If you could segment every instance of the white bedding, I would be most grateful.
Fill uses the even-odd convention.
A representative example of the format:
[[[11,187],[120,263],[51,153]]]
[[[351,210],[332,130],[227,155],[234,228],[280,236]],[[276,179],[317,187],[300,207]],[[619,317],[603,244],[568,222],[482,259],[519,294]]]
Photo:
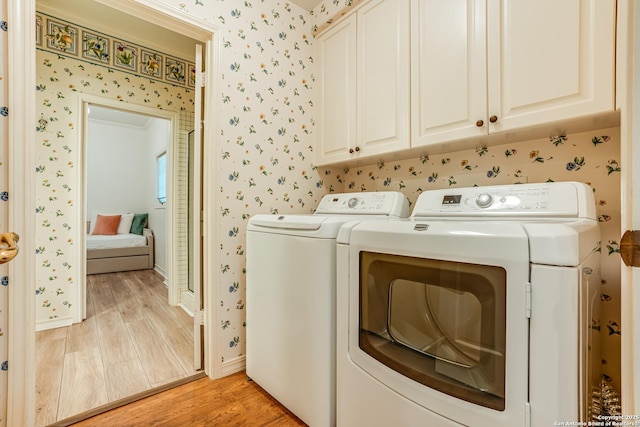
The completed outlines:
[[[130,247],[139,247],[147,245],[147,239],[145,236],[134,234],[99,235],[94,235],[88,234],[86,237],[86,247],[88,250],[97,249],[110,249]]]

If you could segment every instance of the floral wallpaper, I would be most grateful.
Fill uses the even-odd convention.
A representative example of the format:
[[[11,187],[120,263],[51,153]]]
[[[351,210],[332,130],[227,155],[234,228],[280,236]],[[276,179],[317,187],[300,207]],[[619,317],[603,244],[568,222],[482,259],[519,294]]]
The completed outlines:
[[[8,25],[6,21],[6,1],[0,5],[0,228],[1,232],[9,231],[8,226],[8,191],[7,170],[4,164],[8,154],[8,124],[7,119],[9,112],[8,105],[8,82],[5,78],[8,68],[7,58],[8,46],[7,34],[8,30]],[[8,380],[7,376],[8,362],[8,344],[6,335],[8,320],[7,316],[8,302],[8,287],[9,283],[8,268],[6,264],[0,266],[0,427],[6,426],[5,416],[7,412],[6,402]]]
[[[619,341],[621,330],[619,319],[619,231],[620,221],[619,128],[614,128],[492,147],[347,169],[337,168],[316,168],[313,163],[315,113],[313,92],[315,83],[313,56],[313,31],[353,2],[346,0],[324,2],[310,14],[290,3],[273,0],[252,1],[156,0],[215,24],[222,29],[223,47],[221,54],[222,92],[220,101],[221,129],[215,141],[206,141],[207,147],[216,151],[217,161],[214,182],[218,208],[214,237],[218,253],[216,257],[218,273],[220,325],[216,325],[224,363],[243,358],[245,347],[245,229],[249,218],[256,213],[310,213],[324,194],[335,191],[370,191],[386,189],[401,190],[414,202],[420,192],[430,188],[555,180],[576,180],[589,183],[595,191],[602,230],[603,278],[602,293],[603,313],[600,323],[604,343],[603,360],[605,372],[615,385],[619,380]],[[167,96],[164,85],[140,77],[115,75],[100,66],[60,59],[57,55],[38,50],[39,76],[38,98],[43,110],[38,144],[41,184],[38,193],[43,212],[39,213],[42,235],[39,244],[43,249],[41,275],[38,286],[44,286],[46,293],[38,294],[38,305],[51,317],[67,311],[74,289],[73,267],[65,265],[74,249],[67,237],[75,219],[73,205],[78,199],[66,175],[75,173],[71,159],[75,148],[72,129],[76,124],[74,106],[66,98],[75,90],[95,91],[124,101],[149,103],[160,108],[189,108],[190,94]]]
[[[315,80],[309,17],[309,13],[288,2],[268,1],[225,1],[213,2],[166,2],[200,18],[210,21],[222,29],[223,47],[221,54],[222,86],[222,124],[221,137],[215,147],[218,158],[215,186],[218,196],[218,209],[216,223],[216,245],[219,249],[217,282],[221,287],[219,338],[225,363],[245,356],[245,229],[249,218],[256,213],[311,213],[323,195],[336,189],[337,181],[331,169],[320,171],[313,165],[314,123],[313,91]]]
[[[338,19],[354,9],[364,1],[362,0],[333,0],[330,2],[322,2],[310,13],[313,17],[313,23],[312,28],[314,35],[322,32]]]
[[[36,321],[39,330],[68,324],[79,301],[79,284],[85,279],[78,276],[79,268],[76,264],[79,247],[74,240],[81,219],[77,217],[77,203],[83,203],[81,189],[75,188],[83,168],[75,163],[79,145],[77,130],[81,113],[77,110],[76,92],[95,95],[107,99],[148,106],[170,111],[193,111],[193,92],[189,89],[150,78],[130,74],[106,65],[97,65],[55,52],[36,48],[36,104],[38,117],[36,133],[36,172],[37,177],[36,202],[36,241],[37,267],[35,291],[36,295]]]

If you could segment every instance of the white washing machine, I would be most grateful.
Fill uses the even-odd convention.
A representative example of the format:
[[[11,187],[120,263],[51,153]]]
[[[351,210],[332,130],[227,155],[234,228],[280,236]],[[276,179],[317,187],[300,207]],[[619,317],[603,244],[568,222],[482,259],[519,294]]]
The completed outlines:
[[[568,182],[435,190],[421,193],[409,221],[382,222],[356,221],[343,226],[337,239],[337,426],[471,426],[476,427],[551,426],[558,422],[590,420],[592,392],[599,389],[600,372],[598,304],[600,241],[592,189],[582,183]]]
[[[400,192],[332,194],[323,197],[315,213],[308,215],[257,215],[251,218],[247,226],[246,259],[247,266],[246,283],[246,337],[247,341],[246,370],[248,376],[309,426],[335,426],[335,327],[336,237],[342,224],[356,218],[381,219],[408,217],[409,209],[407,198]]]

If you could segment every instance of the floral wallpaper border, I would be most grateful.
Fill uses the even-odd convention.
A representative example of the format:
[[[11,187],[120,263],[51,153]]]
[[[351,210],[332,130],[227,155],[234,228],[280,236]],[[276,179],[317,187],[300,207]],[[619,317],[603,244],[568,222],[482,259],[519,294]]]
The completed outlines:
[[[122,39],[98,32],[64,20],[39,12],[36,15],[36,44],[37,48],[85,61],[141,76],[168,83],[189,88],[195,88],[195,64],[183,59],[168,55]]]

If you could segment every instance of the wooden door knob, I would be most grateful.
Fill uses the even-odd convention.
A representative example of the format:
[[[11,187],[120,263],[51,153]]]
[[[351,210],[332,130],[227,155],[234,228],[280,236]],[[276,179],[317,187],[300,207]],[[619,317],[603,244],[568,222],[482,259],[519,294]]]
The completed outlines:
[[[482,120],[477,120],[476,122],[476,126],[478,127],[482,127],[484,125],[484,121]]]
[[[497,116],[493,115],[489,118],[489,120],[492,124],[493,123],[497,122],[498,118]]]

